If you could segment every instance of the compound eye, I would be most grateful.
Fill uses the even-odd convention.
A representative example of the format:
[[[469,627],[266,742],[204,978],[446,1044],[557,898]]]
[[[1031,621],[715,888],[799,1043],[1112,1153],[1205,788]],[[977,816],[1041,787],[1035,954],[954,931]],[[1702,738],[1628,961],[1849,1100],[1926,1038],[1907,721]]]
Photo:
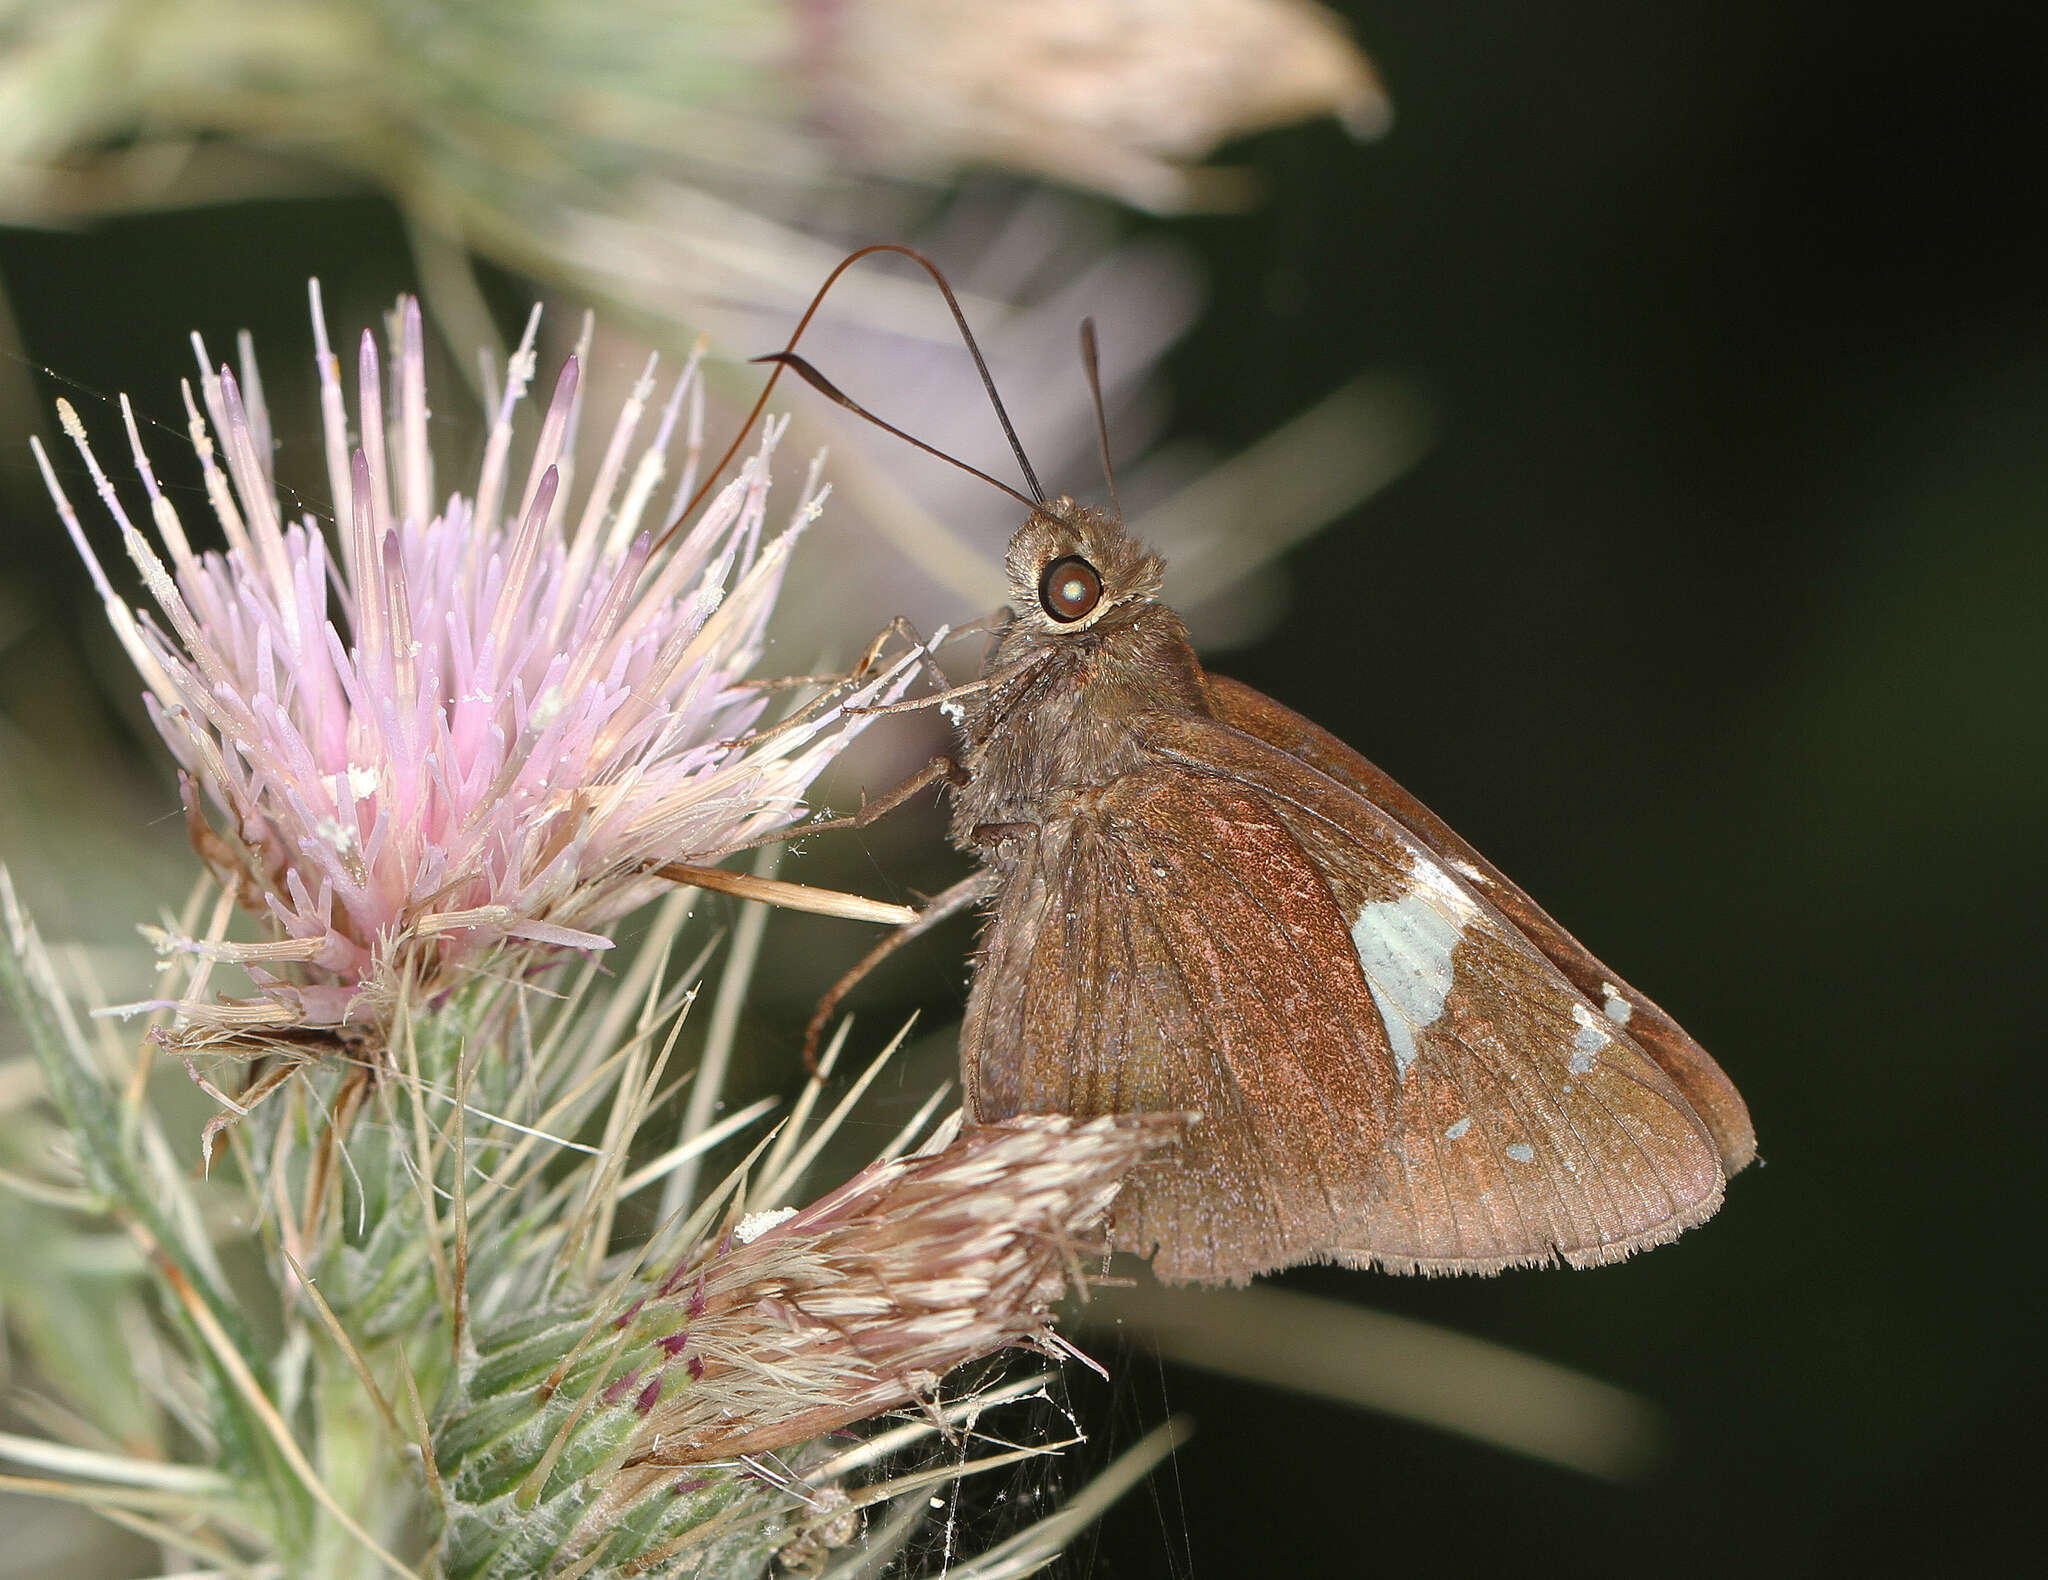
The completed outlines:
[[[1100,575],[1094,566],[1080,556],[1068,556],[1053,562],[1041,576],[1040,595],[1042,607],[1051,618],[1062,623],[1070,623],[1084,618],[1095,610],[1101,600],[1102,586]]]

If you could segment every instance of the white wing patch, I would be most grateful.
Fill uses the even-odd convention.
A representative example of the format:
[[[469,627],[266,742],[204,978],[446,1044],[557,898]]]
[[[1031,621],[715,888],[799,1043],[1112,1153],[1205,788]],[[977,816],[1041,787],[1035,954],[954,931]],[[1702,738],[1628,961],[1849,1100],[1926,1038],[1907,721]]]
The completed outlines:
[[[1454,981],[1452,955],[1469,922],[1480,914],[1478,906],[1439,865],[1418,851],[1410,849],[1408,869],[1414,885],[1397,900],[1365,903],[1349,931],[1370,992],[1385,1027],[1399,1078],[1404,1078],[1417,1053],[1418,1036],[1440,1017]]]
[[[1600,1023],[1599,1017],[1582,1003],[1574,1003],[1570,1010],[1578,1029],[1573,1038],[1573,1053],[1568,1066],[1573,1074],[1586,1074],[1596,1066],[1599,1050],[1607,1046],[1611,1039]]]

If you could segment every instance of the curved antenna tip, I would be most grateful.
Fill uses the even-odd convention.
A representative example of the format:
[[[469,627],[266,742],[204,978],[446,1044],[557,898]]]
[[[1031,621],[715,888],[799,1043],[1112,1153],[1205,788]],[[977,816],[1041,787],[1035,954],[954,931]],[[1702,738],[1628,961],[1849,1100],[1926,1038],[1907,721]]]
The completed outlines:
[[[1099,368],[1098,345],[1094,320],[1091,316],[1082,318],[1080,326],[1080,347],[1091,395],[1096,422],[1101,463],[1109,493],[1112,511],[1120,522],[1122,517],[1111,458],[1109,436]]]

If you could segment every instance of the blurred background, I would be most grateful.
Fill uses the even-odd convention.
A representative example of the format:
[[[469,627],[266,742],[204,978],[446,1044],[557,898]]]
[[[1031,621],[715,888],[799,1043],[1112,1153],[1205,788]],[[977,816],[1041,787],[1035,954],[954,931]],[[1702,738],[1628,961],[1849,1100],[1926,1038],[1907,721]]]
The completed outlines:
[[[441,487],[456,487],[484,432],[463,386],[479,336],[513,337],[530,301],[604,310],[593,376],[626,383],[648,344],[772,350],[844,244],[918,239],[986,309],[990,360],[1050,486],[1098,489],[1073,327],[1093,312],[1105,341],[1126,508],[1155,516],[1195,581],[1170,580],[1216,665],[1308,714],[1390,770],[1714,1050],[1752,1104],[1763,1153],[1710,1226],[1619,1268],[1436,1283],[1300,1269],[1281,1285],[1508,1344],[1634,1392],[1663,1415],[1665,1450],[1618,1481],[1588,1476],[1409,1423],[1092,1342],[1116,1381],[1074,1395],[1102,1456],[1178,1410],[1199,1434],[1064,1560],[1075,1575],[1474,1572],[1661,1574],[1967,1571],[2032,1538],[2043,1378],[2036,1196],[2043,1135],[2044,638],[2048,569],[2048,243],[2039,73],[2048,27],[2031,7],[1836,8],[1743,2],[1713,6],[1340,5],[1395,109],[1310,25],[1292,98],[1216,111],[1222,175],[1181,176],[1202,138],[1130,154],[1199,95],[1145,96],[1117,74],[1030,88],[1027,51],[1006,58],[1025,120],[945,150],[875,107],[943,96],[903,68],[909,33],[834,34],[843,59],[790,104],[719,99],[650,186],[620,105],[577,100],[605,150],[518,147],[524,187],[476,176],[477,148],[328,124],[303,136],[255,89],[172,159],[150,140],[194,95],[138,43],[129,110],[61,128],[16,73],[0,97],[8,148],[0,337],[0,856],[19,869],[46,931],[117,958],[190,881],[167,765],[26,451],[64,393],[119,458],[114,392],[131,392],[173,481],[192,328],[221,356],[245,326],[260,346],[287,477],[322,511],[303,282],[320,274],[339,342],[423,283],[442,335],[436,412],[454,437]],[[801,436],[830,433],[849,481],[807,550],[773,667],[844,663],[891,613],[962,621],[987,607],[1011,507],[875,436],[845,432],[796,390]],[[1006,455],[925,297],[879,269],[807,349],[849,393],[1007,477]],[[808,1003],[870,940],[859,927],[777,915],[745,1030],[762,1089],[786,1087]],[[891,1128],[948,1069],[969,930],[939,933],[861,991],[857,1044],[921,1007],[926,1036],[873,1120]],[[904,899],[965,871],[927,809],[792,855],[783,875]],[[929,748],[911,724],[846,766],[837,800],[882,786]],[[535,110],[554,78],[465,83],[463,105]],[[67,43],[14,18],[8,64]],[[1357,499],[1267,567],[1265,553]],[[926,7],[868,7],[914,29]],[[1262,464],[1227,464],[1280,429]]]

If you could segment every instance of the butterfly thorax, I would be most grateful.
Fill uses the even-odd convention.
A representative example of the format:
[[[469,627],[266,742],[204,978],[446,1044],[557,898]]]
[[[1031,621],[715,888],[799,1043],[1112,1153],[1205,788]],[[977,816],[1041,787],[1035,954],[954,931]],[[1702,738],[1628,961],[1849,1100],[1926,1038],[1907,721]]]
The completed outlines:
[[[1211,716],[1201,668],[1177,613],[1147,596],[1115,605],[1085,631],[1058,631],[1021,617],[1006,630],[985,668],[996,683],[968,704],[962,719],[960,760],[971,779],[956,795],[952,832],[956,845],[976,849],[975,829],[988,825],[1058,823],[1086,814],[1089,792],[1144,764],[1145,752],[1129,721],[1140,713],[1162,710]]]

